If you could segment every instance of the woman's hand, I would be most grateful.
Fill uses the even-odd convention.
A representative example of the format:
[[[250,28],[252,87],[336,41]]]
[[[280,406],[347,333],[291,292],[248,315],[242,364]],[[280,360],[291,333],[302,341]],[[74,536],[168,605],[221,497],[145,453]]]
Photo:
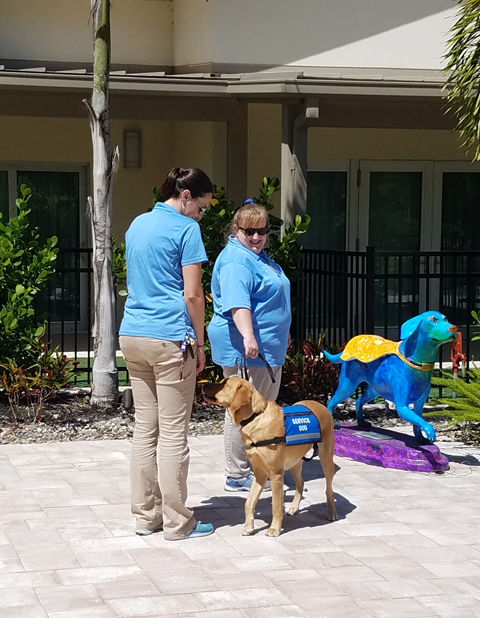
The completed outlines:
[[[197,347],[196,354],[196,369],[197,373],[198,373],[202,372],[205,366],[205,351],[204,346],[200,347]]]
[[[243,339],[245,354],[246,357],[257,358],[258,356],[258,345],[256,340],[253,334],[247,334]]]
[[[243,337],[243,341],[245,354],[246,357],[257,358],[258,354],[258,345],[254,335],[251,312],[248,308],[232,308],[232,316],[235,324],[238,330]]]

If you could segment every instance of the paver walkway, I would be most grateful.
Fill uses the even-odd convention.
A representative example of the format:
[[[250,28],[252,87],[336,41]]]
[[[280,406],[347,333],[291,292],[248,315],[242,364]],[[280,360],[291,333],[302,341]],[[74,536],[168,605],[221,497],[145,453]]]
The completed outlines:
[[[161,533],[143,538],[134,535],[129,506],[128,462],[130,445],[127,441],[82,442],[0,446],[0,618],[110,618],[114,617],[237,618],[299,617],[358,618],[480,617],[480,451],[459,445],[440,445],[451,458],[451,470],[443,475],[388,470],[337,457],[334,487],[340,521],[325,522],[324,483],[317,461],[305,464],[306,490],[301,513],[285,520],[285,532],[274,540],[263,535],[271,512],[270,493],[260,500],[256,522],[259,532],[251,537],[241,537],[244,496],[223,492],[223,444],[221,436],[191,438],[191,465],[189,479],[189,503],[199,519],[215,523],[215,534],[206,538],[166,543]],[[286,475],[287,501],[293,497],[291,476]]]

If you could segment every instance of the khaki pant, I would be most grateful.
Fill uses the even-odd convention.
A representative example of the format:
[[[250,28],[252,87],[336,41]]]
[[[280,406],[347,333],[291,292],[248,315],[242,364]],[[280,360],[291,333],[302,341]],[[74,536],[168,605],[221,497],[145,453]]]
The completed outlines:
[[[164,536],[168,541],[180,538],[196,527],[197,523],[192,513],[185,505],[187,497],[187,478],[189,462],[189,449],[187,440],[188,428],[193,402],[196,379],[196,361],[188,354],[180,380],[180,369],[184,360],[179,343],[143,337],[120,336],[120,345],[130,375],[135,407],[135,424],[131,455],[131,510],[136,519],[136,529],[153,529],[163,522]]]
[[[227,410],[225,415],[224,438],[224,446],[226,469],[225,467],[226,476],[234,478],[240,478],[249,474],[251,470],[245,447],[241,438],[240,427],[233,425],[230,414]],[[268,400],[275,401],[278,395],[281,381],[282,370],[282,366],[272,367],[275,379],[275,383],[272,382],[268,371],[266,367],[248,367],[249,381],[260,393],[264,397]],[[222,367],[224,377],[227,378],[234,376],[242,377],[239,367]]]

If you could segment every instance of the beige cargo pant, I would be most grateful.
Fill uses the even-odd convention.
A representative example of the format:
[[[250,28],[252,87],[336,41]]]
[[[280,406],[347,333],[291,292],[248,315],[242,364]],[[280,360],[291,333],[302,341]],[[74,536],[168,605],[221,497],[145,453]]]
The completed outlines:
[[[166,540],[176,540],[195,528],[197,523],[192,513],[185,505],[187,497],[187,478],[189,463],[189,449],[187,440],[188,428],[193,402],[196,379],[196,361],[188,354],[180,378],[180,371],[184,358],[180,348],[180,343],[144,337],[120,336],[120,345],[130,376],[135,408],[135,423],[131,454],[131,510],[136,519],[136,529],[154,529],[163,522],[164,536]]]

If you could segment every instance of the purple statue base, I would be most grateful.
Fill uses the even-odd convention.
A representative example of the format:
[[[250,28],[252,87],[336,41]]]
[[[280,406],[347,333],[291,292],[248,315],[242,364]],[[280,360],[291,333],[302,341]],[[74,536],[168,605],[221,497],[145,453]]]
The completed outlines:
[[[413,436],[411,436],[381,428],[363,429],[354,424],[340,424],[340,429],[335,431],[335,455],[346,457],[369,464],[380,465],[386,468],[391,468],[422,472],[443,472],[449,469],[449,459],[441,453],[437,445],[419,445]]]

